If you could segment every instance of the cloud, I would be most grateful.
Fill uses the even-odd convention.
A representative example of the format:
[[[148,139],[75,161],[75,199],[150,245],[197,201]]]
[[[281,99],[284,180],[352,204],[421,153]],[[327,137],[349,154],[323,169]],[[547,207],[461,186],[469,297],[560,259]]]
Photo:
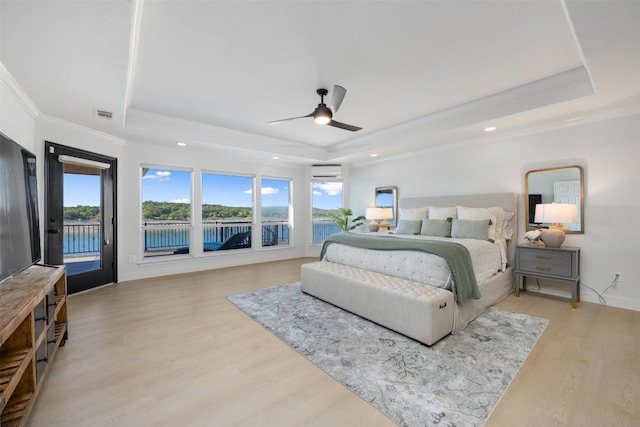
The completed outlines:
[[[333,196],[342,194],[342,182],[322,182],[320,183],[314,183],[313,186],[314,191],[314,195],[324,195]]]
[[[144,174],[143,179],[158,179],[161,181],[166,181],[170,179],[171,172],[169,171],[158,171],[154,173],[156,174],[145,175]]]
[[[264,195],[268,195],[277,194],[279,193],[279,189],[271,187],[262,187],[261,190],[261,194]]]
[[[261,190],[261,194],[264,195],[268,195],[277,194],[279,193],[279,189],[271,187],[262,187]],[[243,191],[243,193],[251,195],[252,193],[252,189],[248,189],[250,190]]]
[[[170,203],[190,203],[190,202],[189,198],[178,198],[180,199],[175,199],[167,201]]]

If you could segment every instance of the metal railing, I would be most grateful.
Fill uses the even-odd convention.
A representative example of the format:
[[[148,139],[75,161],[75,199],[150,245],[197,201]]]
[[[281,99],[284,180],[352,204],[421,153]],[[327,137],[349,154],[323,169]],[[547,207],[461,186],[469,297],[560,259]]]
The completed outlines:
[[[91,254],[100,253],[102,244],[101,237],[102,236],[100,223],[82,223],[78,224],[63,224],[63,255],[86,254]]]
[[[157,250],[167,250],[179,247],[189,246],[191,224],[187,222],[166,222],[162,221],[154,222],[143,222],[143,243],[145,252]],[[63,224],[63,251],[64,255],[100,253],[101,249],[101,225],[97,223],[81,223],[77,224]],[[216,221],[203,221],[203,243],[222,243],[236,233],[251,231],[252,225],[250,221],[236,221],[232,222]],[[290,230],[289,223],[285,221],[261,221],[262,235],[262,246],[286,245],[290,244]],[[339,227],[331,220],[313,220],[313,244],[320,244],[330,235],[340,231]]]
[[[340,227],[332,220],[315,220],[315,218],[312,222],[312,244],[317,245],[323,243],[329,235],[337,233],[341,231]]]

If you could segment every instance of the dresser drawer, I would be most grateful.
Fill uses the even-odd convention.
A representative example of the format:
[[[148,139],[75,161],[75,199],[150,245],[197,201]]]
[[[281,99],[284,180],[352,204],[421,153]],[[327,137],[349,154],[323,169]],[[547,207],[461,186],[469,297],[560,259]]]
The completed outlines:
[[[572,254],[567,252],[563,252],[548,250],[541,251],[541,250],[521,248],[519,251],[519,258],[520,262],[533,263],[538,263],[546,265],[562,265],[571,266]]]
[[[570,260],[569,258],[569,263],[564,265],[560,264],[554,264],[546,262],[529,261],[519,260],[519,272],[526,273],[531,273],[537,275],[550,275],[560,277],[572,278],[572,269]]]

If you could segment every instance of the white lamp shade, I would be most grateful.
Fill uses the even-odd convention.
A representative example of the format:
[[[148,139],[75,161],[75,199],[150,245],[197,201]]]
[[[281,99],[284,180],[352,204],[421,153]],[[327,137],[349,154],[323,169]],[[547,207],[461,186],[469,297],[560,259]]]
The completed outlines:
[[[377,208],[373,207],[375,208],[366,208],[366,212],[365,216],[367,220],[375,220],[382,219],[383,217],[382,208]]]
[[[382,217],[380,218],[385,219],[392,219],[393,217],[393,212],[392,208],[381,208]]]
[[[561,224],[566,223],[573,223],[577,221],[577,206],[573,204],[568,204],[553,203],[549,204],[538,204],[536,205],[534,222],[539,223]]]

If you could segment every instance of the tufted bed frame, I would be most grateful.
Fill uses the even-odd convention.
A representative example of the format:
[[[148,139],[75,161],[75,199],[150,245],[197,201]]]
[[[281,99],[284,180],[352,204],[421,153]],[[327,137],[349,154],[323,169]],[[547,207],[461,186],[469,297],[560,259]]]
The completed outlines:
[[[507,269],[478,285],[483,296],[479,299],[470,299],[460,306],[455,303],[452,292],[388,275],[361,269],[323,260],[302,266],[301,275],[302,291],[429,345],[449,334],[463,329],[469,322],[510,293],[514,285],[514,270],[515,248],[518,235],[517,230],[517,193],[492,193],[490,194],[406,198],[399,199],[399,208],[404,209],[417,208],[426,206],[441,207],[461,206],[470,207],[501,207],[506,211],[514,213],[511,223],[513,230],[512,239],[507,241]]]

